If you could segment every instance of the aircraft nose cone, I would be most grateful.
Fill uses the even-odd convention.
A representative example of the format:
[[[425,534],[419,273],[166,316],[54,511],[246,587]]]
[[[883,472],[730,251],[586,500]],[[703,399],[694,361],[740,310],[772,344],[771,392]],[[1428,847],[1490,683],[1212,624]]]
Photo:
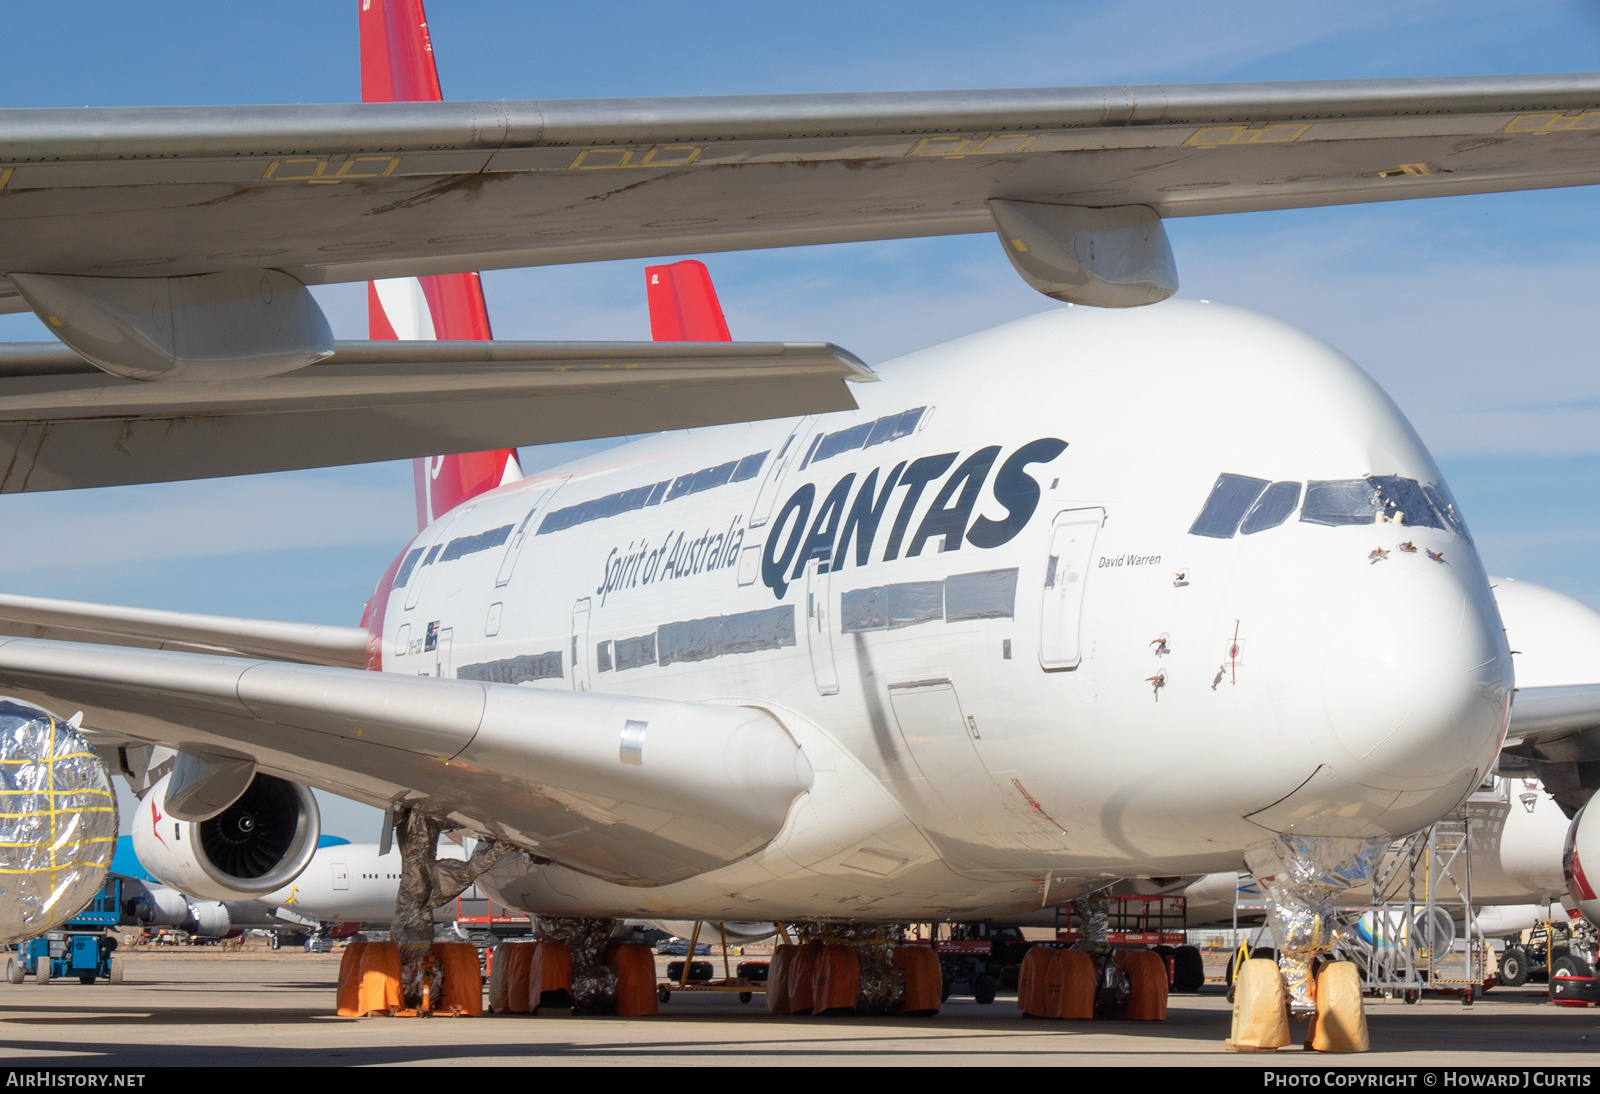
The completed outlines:
[[[1327,618],[1323,692],[1331,727],[1348,757],[1338,764],[1348,778],[1397,790],[1436,787],[1489,765],[1502,738],[1513,673],[1503,629],[1485,576],[1469,548],[1459,547],[1440,562],[1423,553],[1371,563],[1359,577],[1359,590]]]

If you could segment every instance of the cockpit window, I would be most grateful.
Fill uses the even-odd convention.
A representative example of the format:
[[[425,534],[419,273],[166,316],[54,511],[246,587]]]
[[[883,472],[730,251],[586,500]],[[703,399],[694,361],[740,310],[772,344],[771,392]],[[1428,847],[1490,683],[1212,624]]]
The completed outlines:
[[[1245,516],[1240,529],[1245,534],[1250,534],[1279,526],[1293,513],[1299,502],[1302,485],[1296,481],[1273,482],[1262,494]]]
[[[1376,524],[1379,519],[1408,525],[1443,529],[1447,525],[1417,480],[1391,476],[1370,476],[1362,479],[1340,480],[1313,480],[1308,484],[1300,521],[1328,526]]]
[[[1438,485],[1427,485],[1423,487],[1424,494],[1431,503],[1446,527],[1471,542],[1471,537],[1448,486],[1441,481]]]
[[[1204,506],[1189,530],[1190,534],[1222,539],[1230,538],[1238,531],[1241,521],[1268,485],[1268,480],[1227,473],[1219,475]]]

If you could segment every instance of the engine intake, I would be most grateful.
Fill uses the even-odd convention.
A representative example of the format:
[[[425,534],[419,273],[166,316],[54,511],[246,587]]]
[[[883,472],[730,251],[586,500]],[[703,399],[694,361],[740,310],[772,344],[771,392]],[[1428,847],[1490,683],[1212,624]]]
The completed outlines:
[[[143,798],[134,827],[134,847],[145,868],[163,883],[195,899],[224,901],[246,899],[266,894],[295,880],[315,853],[320,832],[320,813],[310,789],[260,772],[232,805],[207,821],[182,821],[166,814],[165,799],[171,775],[161,778]]]

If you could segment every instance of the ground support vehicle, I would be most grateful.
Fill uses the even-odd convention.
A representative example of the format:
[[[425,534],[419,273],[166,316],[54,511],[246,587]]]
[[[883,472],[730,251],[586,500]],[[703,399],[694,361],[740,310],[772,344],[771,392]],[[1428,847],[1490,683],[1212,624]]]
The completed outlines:
[[[939,938],[937,928],[932,944],[939,955],[944,978],[944,995],[971,995],[979,1004],[992,1002],[997,990],[1016,990],[1022,960],[1030,948],[1037,945],[1070,946],[1078,941],[1080,931],[1072,926],[1070,907],[1058,907],[1055,941],[1027,941],[1019,927],[994,927],[987,922],[949,925],[947,938]],[[1187,943],[1185,898],[1181,896],[1133,896],[1112,896],[1109,901],[1106,943],[1115,948],[1153,949],[1165,959],[1170,990],[1185,993],[1198,991],[1205,982],[1204,962],[1199,949]]]
[[[693,955],[710,952],[710,945],[698,943],[703,923],[696,921],[688,944],[676,945],[682,941],[675,939],[656,947],[657,954],[680,953],[685,959],[669,963],[667,977],[657,983],[657,996],[659,1003],[666,1004],[674,992],[737,994],[741,1003],[750,1004],[756,994],[765,994],[769,963],[764,961],[742,961],[735,970],[730,966],[728,945],[723,925],[718,922],[723,977],[715,980],[712,962],[694,960]],[[779,936],[786,942],[789,938],[787,931],[779,924]]]
[[[21,984],[31,972],[38,984],[73,976],[87,985],[103,979],[115,984],[122,982],[122,965],[112,956],[118,944],[113,932],[121,919],[122,879],[112,874],[107,879],[99,895],[60,930],[18,944],[16,953],[7,960],[7,980],[13,984]]]

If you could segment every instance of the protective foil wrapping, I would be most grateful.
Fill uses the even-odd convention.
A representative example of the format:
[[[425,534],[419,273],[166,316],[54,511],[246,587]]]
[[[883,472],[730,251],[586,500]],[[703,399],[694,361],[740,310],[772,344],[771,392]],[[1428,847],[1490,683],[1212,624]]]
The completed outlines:
[[[118,833],[118,814],[109,774],[96,753],[76,729],[36,706],[0,697],[0,944],[30,939],[59,926],[80,912],[101,890],[115,851]]]
[[[542,941],[551,941],[568,947],[572,962],[572,985],[574,1012],[580,1014],[615,1013],[617,994],[616,971],[604,963],[604,951],[612,937],[615,921],[610,919],[551,917],[537,916],[532,921],[532,933]]]
[[[1287,835],[1246,852],[1247,862],[1267,895],[1267,917],[1279,952],[1279,962],[1292,1011],[1300,1015],[1315,1012],[1314,963],[1340,940],[1335,918],[1335,904],[1342,893],[1370,882],[1374,870],[1389,841]]]
[[[850,946],[856,951],[860,973],[860,984],[856,1005],[857,1012],[863,1014],[888,1014],[903,1003],[906,989],[904,972],[892,967],[893,947],[903,941],[905,930],[902,925],[829,921],[803,921],[792,924],[801,941]]]
[[[1073,908],[1080,920],[1080,930],[1073,948],[1096,953],[1110,952],[1108,940],[1109,928],[1110,898],[1105,890],[1076,899],[1073,903]]]

